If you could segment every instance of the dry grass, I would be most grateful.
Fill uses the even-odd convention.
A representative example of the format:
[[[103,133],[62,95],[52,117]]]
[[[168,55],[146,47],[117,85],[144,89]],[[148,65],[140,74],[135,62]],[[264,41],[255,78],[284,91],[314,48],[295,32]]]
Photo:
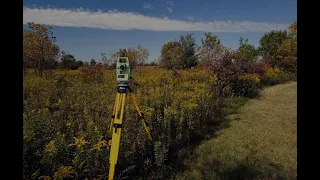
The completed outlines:
[[[297,161],[297,109],[297,94],[296,90],[297,86],[295,82],[279,85],[267,88],[262,91],[262,96],[258,99],[249,100],[240,110],[238,114],[230,116],[233,120],[228,128],[219,131],[217,137],[203,143],[197,148],[193,158],[185,162],[189,169],[180,175],[178,179],[296,179]]]

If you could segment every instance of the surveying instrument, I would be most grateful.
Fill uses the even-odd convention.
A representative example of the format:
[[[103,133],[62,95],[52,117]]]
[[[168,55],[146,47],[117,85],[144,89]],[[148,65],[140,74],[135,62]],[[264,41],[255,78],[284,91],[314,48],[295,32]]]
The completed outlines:
[[[137,103],[134,95],[130,86],[132,81],[130,64],[129,63],[129,59],[126,57],[118,57],[116,64],[116,76],[118,85],[117,88],[117,92],[115,102],[113,109],[113,113],[108,135],[109,143],[108,141],[109,148],[111,145],[110,155],[109,160],[110,164],[108,180],[113,180],[115,172],[115,166],[117,163],[118,156],[120,144],[120,141],[122,126],[124,115],[125,99],[128,93],[129,92],[139,116],[142,121],[145,130],[149,139],[152,140],[149,128]]]

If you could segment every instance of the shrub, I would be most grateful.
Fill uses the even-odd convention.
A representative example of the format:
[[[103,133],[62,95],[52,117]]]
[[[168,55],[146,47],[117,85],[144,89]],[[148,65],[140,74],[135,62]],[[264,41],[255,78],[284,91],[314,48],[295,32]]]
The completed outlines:
[[[264,64],[249,64],[245,61],[242,66],[240,62],[234,63],[232,62],[226,57],[221,60],[220,64],[215,64],[216,71],[212,73],[217,79],[216,83],[212,85],[212,90],[218,95],[223,97],[234,96],[242,96],[253,97],[258,95],[258,89],[260,86],[260,75],[257,73],[263,73],[264,69]],[[242,67],[246,67],[245,69]]]
[[[79,68],[78,64],[74,63],[73,62],[70,66],[71,71],[72,70],[75,70]]]
[[[238,92],[237,96],[238,95],[240,96],[253,97],[258,95],[258,89],[260,86],[260,79],[258,74],[246,74],[241,76],[240,75],[238,85],[236,88],[236,92]]]
[[[261,79],[262,84],[265,85],[274,85],[286,82],[286,81],[295,80],[295,75],[291,73],[284,71],[278,68],[267,68],[267,69]]]
[[[265,72],[267,68],[267,64],[263,62],[257,62],[253,64],[253,73],[255,73],[259,75],[261,77]]]
[[[102,82],[104,67],[103,67],[100,65],[93,65],[95,66],[82,67],[80,70],[80,77],[86,82]]]

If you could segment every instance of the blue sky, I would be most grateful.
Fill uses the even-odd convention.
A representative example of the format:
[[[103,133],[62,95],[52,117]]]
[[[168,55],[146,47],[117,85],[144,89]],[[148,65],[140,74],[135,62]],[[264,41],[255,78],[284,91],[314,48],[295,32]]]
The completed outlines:
[[[70,0],[66,1],[58,0],[48,0],[44,1],[36,0],[24,0],[24,24],[31,21],[37,23],[45,24],[53,26],[53,30],[60,48],[74,55],[77,60],[88,61],[92,58],[99,60],[102,52],[108,55],[120,48],[136,47],[139,43],[144,47],[148,48],[150,54],[148,62],[160,56],[161,46],[166,42],[172,40],[178,40],[180,36],[191,32],[200,44],[200,39],[204,37],[204,32],[211,32],[219,37],[222,43],[229,48],[237,48],[240,37],[248,38],[250,43],[256,46],[259,46],[259,40],[265,32],[283,29],[297,19],[297,2],[293,0],[283,0],[279,1],[273,0],[264,1],[258,0],[226,0],[222,1],[208,0],[137,0],[133,1],[115,0]]]

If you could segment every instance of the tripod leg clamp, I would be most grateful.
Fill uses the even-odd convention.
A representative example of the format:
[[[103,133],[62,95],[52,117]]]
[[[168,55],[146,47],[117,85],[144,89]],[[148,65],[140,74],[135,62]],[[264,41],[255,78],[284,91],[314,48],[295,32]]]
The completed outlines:
[[[114,126],[115,130],[115,133],[117,133],[117,129],[120,128],[122,128],[122,124],[116,124],[115,122]]]

